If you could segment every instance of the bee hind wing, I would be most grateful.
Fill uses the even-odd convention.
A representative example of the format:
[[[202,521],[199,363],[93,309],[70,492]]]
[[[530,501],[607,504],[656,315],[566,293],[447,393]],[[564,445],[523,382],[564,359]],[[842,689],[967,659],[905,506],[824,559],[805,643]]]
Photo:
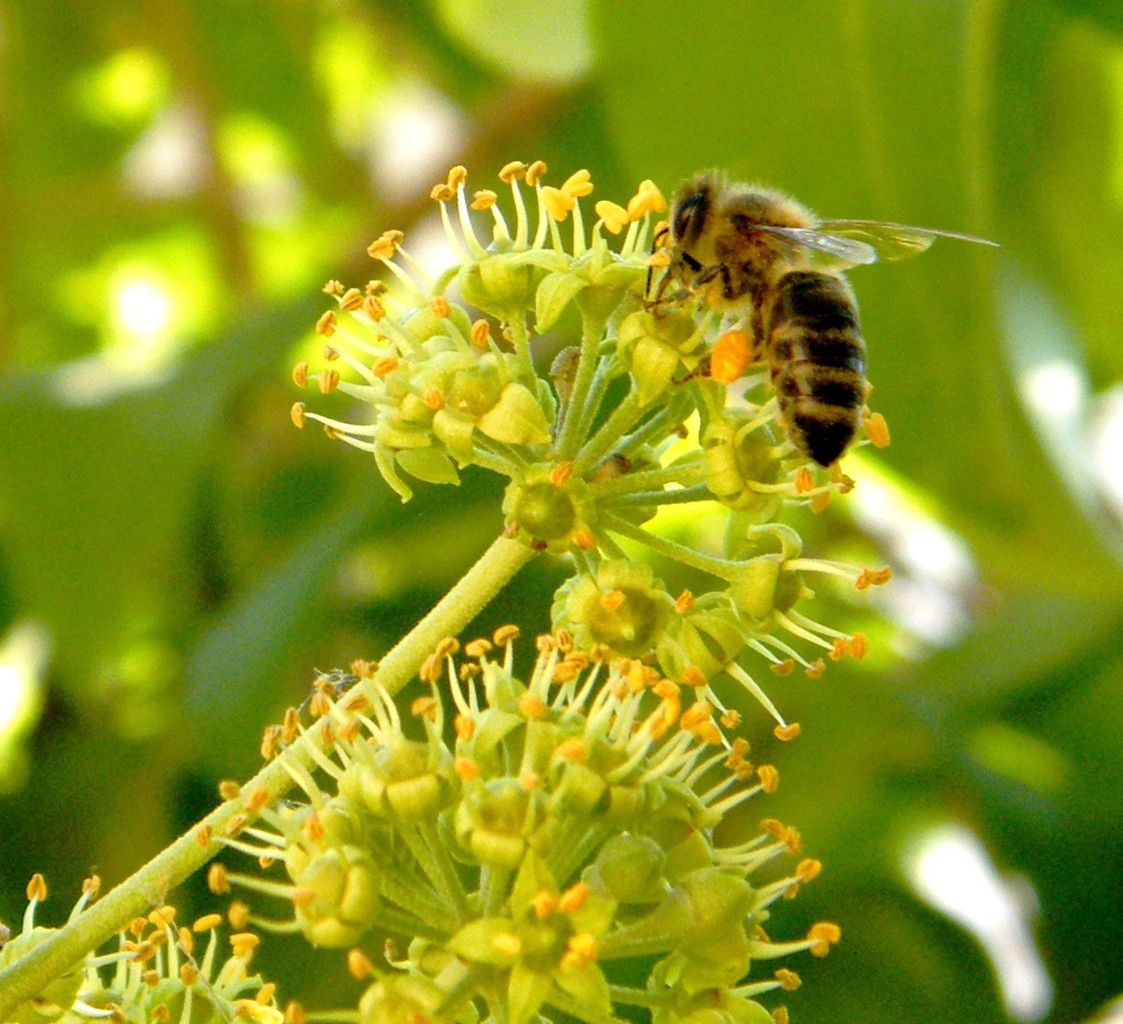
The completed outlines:
[[[801,228],[772,225],[754,225],[754,229],[768,232],[793,242],[815,254],[814,262],[821,267],[839,269],[874,263],[879,259],[878,250],[865,239],[845,236],[812,228]]]

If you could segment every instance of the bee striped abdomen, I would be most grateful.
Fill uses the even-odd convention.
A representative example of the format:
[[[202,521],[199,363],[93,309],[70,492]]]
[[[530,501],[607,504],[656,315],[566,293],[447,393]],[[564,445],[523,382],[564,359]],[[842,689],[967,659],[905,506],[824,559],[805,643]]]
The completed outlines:
[[[781,277],[770,316],[768,350],[781,416],[790,438],[798,448],[822,466],[830,466],[844,453],[857,432],[868,385],[865,378],[865,344],[859,329],[856,303],[845,280],[834,275],[811,271],[793,271]]]

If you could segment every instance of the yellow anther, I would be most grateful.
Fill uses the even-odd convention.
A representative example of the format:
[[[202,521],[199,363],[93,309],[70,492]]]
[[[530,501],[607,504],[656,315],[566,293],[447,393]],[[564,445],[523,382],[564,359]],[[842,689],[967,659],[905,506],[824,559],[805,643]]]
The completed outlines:
[[[432,696],[423,696],[415,699],[410,706],[411,713],[414,717],[423,718],[431,721],[435,720],[438,707],[437,701]]]
[[[849,642],[847,638],[846,637],[836,638],[828,655],[832,661],[839,661],[845,658],[849,652]]]
[[[498,627],[494,632],[492,638],[496,646],[500,647],[504,647],[513,642],[517,639],[520,633],[519,627],[513,624],[509,624]]]
[[[538,789],[541,784],[540,776],[536,773],[531,771],[522,773],[518,778],[518,785],[523,792],[529,793]]]
[[[825,662],[821,659],[817,659],[804,670],[807,677],[816,680],[821,678],[825,670]]]
[[[194,834],[196,845],[203,849],[207,849],[210,845],[213,838],[213,834],[211,828],[206,825],[201,825],[196,830]]]
[[[890,443],[890,435],[888,426],[884,416],[880,413],[872,413],[862,421],[868,438],[873,445],[879,449],[887,447]]]
[[[794,669],[796,663],[791,659],[785,659],[785,660],[774,664],[770,666],[772,673],[778,676],[783,677],[791,674]]]
[[[813,496],[809,502],[809,507],[812,512],[817,514],[825,510],[830,501],[832,492],[828,491],[824,491]]]
[[[861,633],[856,633],[851,637],[849,647],[851,656],[856,659],[862,659],[868,652],[868,641],[865,635]]]
[[[339,372],[335,370],[326,370],[318,376],[318,383],[319,391],[323,394],[329,394],[333,392],[337,389],[340,378]]]
[[[207,884],[210,891],[217,895],[222,895],[230,892],[230,884],[225,867],[220,863],[215,862],[209,867],[207,875]]]
[[[565,913],[571,914],[581,909],[591,894],[591,889],[589,885],[583,882],[577,882],[561,895],[558,905],[560,910]]]
[[[231,927],[239,930],[247,926],[250,910],[249,905],[240,900],[234,900],[228,905],[226,917]]]
[[[470,205],[472,209],[481,211],[489,209],[497,203],[498,196],[493,190],[477,190],[473,195]]]
[[[329,310],[322,315],[317,322],[315,327],[315,331],[319,336],[328,337],[335,333],[337,322],[337,314],[333,311]]]
[[[592,551],[597,549],[597,542],[593,534],[586,529],[577,529],[572,535],[573,542],[579,549],[586,551]]]
[[[547,717],[548,713],[548,708],[546,704],[537,697],[529,693],[524,693],[519,699],[517,703],[520,712],[529,719],[541,720]]]
[[[773,732],[777,739],[783,742],[788,742],[798,737],[801,731],[801,725],[797,722],[793,722],[784,726],[778,725],[774,727]]]
[[[686,667],[683,671],[682,676],[682,681],[686,685],[696,689],[704,687],[709,683],[703,671],[699,667],[691,665]]]
[[[552,468],[549,477],[550,482],[553,486],[558,487],[564,486],[572,476],[574,471],[574,466],[572,462],[565,461],[557,464]]]
[[[630,220],[628,210],[618,204],[607,200],[601,200],[596,203],[594,208],[597,215],[604,223],[605,228],[613,234],[619,234]]]
[[[561,742],[556,749],[556,755],[561,759],[573,762],[585,762],[588,758],[589,752],[586,743],[578,737],[572,737]]]
[[[382,378],[387,376],[394,372],[399,366],[399,362],[395,357],[389,356],[381,359],[374,363],[372,367],[372,371],[376,377]]]
[[[472,738],[475,730],[475,725],[474,721],[470,716],[462,714],[457,714],[454,720],[454,729],[459,739],[466,742]]]
[[[802,882],[806,883],[812,881],[820,875],[822,871],[822,866],[821,862],[813,858],[806,858],[799,863],[795,870],[795,874]]]
[[[367,249],[368,255],[377,260],[388,261],[393,258],[404,236],[401,231],[392,229],[385,232],[370,244]]]
[[[455,759],[454,766],[455,773],[460,780],[465,782],[470,781],[478,777],[480,773],[480,767],[475,761],[469,758],[460,757]]]
[[[790,1017],[787,1008],[783,1006],[772,1008],[771,1014],[775,1024],[790,1024]]]
[[[804,494],[809,492],[814,489],[814,477],[809,467],[803,466],[796,472],[793,483],[796,494]]]
[[[443,296],[438,296],[431,297],[428,304],[431,312],[440,319],[448,319],[451,314],[451,307],[447,299]]]
[[[662,213],[666,211],[667,207],[667,202],[661,191],[655,183],[651,179],[646,179],[641,182],[638,190],[639,194],[646,196],[650,211],[656,213]]]
[[[575,199],[590,195],[594,189],[590,173],[587,169],[580,169],[572,174],[562,185],[561,190],[569,196]]]
[[[539,920],[543,920],[552,914],[558,908],[558,897],[548,890],[542,890],[533,898],[532,903],[536,916]]]
[[[504,182],[509,184],[522,178],[527,172],[527,167],[525,163],[518,161],[512,161],[503,166],[500,170],[497,176]]]
[[[297,363],[294,367],[292,373],[292,379],[297,386],[302,388],[306,386],[307,382],[308,366],[307,362],[302,361]]]
[[[199,918],[192,924],[192,930],[196,933],[208,932],[218,927],[222,921],[222,916],[216,913],[210,913]]]
[[[361,949],[353,948],[348,951],[346,961],[348,972],[357,980],[363,980],[373,974],[375,970],[373,962]]]
[[[836,944],[841,940],[841,930],[838,925],[831,922],[821,922],[814,924],[809,930],[807,938],[816,940],[816,944],[810,948],[811,955],[818,957],[824,957],[828,955],[831,945]]]
[[[548,166],[544,161],[536,160],[526,169],[526,180],[529,185],[536,186],[548,170]]]
[[[674,606],[677,613],[685,615],[690,613],[693,609],[695,605],[695,598],[692,592],[685,588],[676,599]]]
[[[95,898],[100,890],[101,884],[100,876],[92,875],[83,880],[82,887],[82,892],[89,899]]]
[[[343,284],[339,280],[331,279],[322,287],[322,292],[327,295],[334,297],[342,295],[345,289]]]
[[[779,772],[774,766],[765,764],[757,766],[756,773],[758,778],[763,792],[770,794],[775,792],[778,788],[780,781]]]
[[[360,308],[365,294],[359,288],[350,288],[338,299],[340,307],[344,312],[352,312]]]
[[[774,976],[781,986],[786,991],[793,991],[799,988],[801,984],[801,979],[797,973],[787,968],[781,968],[775,971]]]
[[[455,191],[444,182],[434,185],[430,192],[430,198],[438,202],[442,203],[450,201],[455,198]]]
[[[377,322],[384,318],[385,314],[385,307],[378,297],[374,295],[368,294],[364,300],[361,308],[363,313],[372,321]]]
[[[735,709],[728,709],[720,716],[720,722],[725,728],[732,729],[737,727],[741,721],[741,713]]]
[[[474,322],[471,327],[470,334],[470,339],[473,344],[480,348],[487,348],[491,338],[490,324],[482,318]]]
[[[198,981],[199,975],[198,970],[193,963],[185,963],[180,966],[179,976],[184,985],[189,987],[193,985]]]
[[[467,178],[467,169],[462,165],[455,165],[449,171],[447,177],[447,186],[455,191],[463,185]]]
[[[563,956],[560,963],[561,970],[571,970],[586,966],[596,961],[598,951],[595,936],[586,932],[573,935],[568,942],[567,952]]]
[[[576,201],[572,196],[552,186],[545,186],[542,190],[542,197],[548,214],[556,221],[565,221],[570,211],[575,207]]]

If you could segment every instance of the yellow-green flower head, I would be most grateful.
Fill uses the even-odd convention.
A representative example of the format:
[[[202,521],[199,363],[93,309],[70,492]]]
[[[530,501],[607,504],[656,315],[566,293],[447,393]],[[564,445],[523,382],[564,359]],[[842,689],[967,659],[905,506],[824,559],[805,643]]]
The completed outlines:
[[[336,675],[320,680],[309,708],[330,727],[331,741],[311,773],[280,747],[276,753],[307,795],[308,804],[261,808],[263,826],[217,840],[270,866],[265,875],[212,870],[212,889],[233,885],[289,904],[291,921],[243,910],[250,927],[301,933],[320,946],[376,948],[387,937],[408,955],[376,970],[360,952],[351,954],[375,975],[359,1006],[361,1022],[477,1021],[492,1018],[523,1024],[564,1015],[583,1021],[603,1021],[627,1005],[646,1006],[663,1021],[705,1020],[711,1010],[733,1021],[750,1020],[755,997],[785,987],[785,975],[756,971],[755,963],[802,951],[824,953],[839,936],[831,924],[792,942],[772,942],[762,930],[774,903],[817,875],[819,864],[806,858],[776,880],[757,880],[759,868],[800,851],[798,832],[770,818],[749,842],[728,846],[716,839],[715,828],[730,811],[777,788],[777,769],[748,761],[748,743],[727,733],[736,724],[696,690],[691,693],[643,662],[615,657],[604,644],[584,651],[566,633],[538,639],[539,656],[527,676],[515,671],[513,645],[517,630],[505,628],[489,639],[442,643],[421,670],[422,696],[395,700],[379,686],[376,672],[341,700],[338,685],[359,680]],[[639,956],[651,961],[650,982],[634,989],[625,965]],[[291,742],[305,727],[293,711],[281,731]]]
[[[50,983],[37,997],[18,1007],[4,1024],[46,1024],[60,1020],[70,1024],[107,1019],[133,1024],[168,1024],[171,1020],[193,1024],[222,1024],[237,1019],[265,1024],[282,1024],[284,1018],[276,1003],[274,986],[248,970],[259,937],[245,932],[229,936],[230,955],[220,952],[227,943],[219,936],[220,915],[208,914],[189,925],[177,925],[175,908],[165,904],[144,917],[137,917],[118,937],[114,951],[88,954],[77,967]],[[35,875],[28,887],[29,902],[21,932],[0,946],[0,969],[23,957],[58,930],[34,925],[37,906],[48,896],[43,876]],[[72,924],[98,894],[100,882],[95,875],[84,882],[83,893],[69,915]]]

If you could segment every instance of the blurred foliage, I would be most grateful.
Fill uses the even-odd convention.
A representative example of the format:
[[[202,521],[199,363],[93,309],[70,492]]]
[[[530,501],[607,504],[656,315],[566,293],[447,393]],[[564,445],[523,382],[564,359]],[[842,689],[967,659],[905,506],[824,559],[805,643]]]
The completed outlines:
[[[775,755],[785,778],[774,812],[797,823],[827,874],[789,910],[796,925],[827,917],[844,924],[844,944],[788,1001],[798,1020],[923,1021],[1086,1020],[1123,989],[1119,805],[1123,790],[1123,663],[1116,645],[1123,621],[1119,490],[1121,426],[1105,416],[1123,373],[1123,17],[1110,1],[812,0],[800,5],[468,2],[9,0],[0,10],[0,635],[0,919],[16,917],[29,873],[44,870],[60,900],[93,867],[114,884],[208,807],[217,778],[251,771],[261,728],[304,692],[313,671],[381,652],[455,580],[500,526],[494,481],[470,476],[454,497],[399,505],[360,457],[290,428],[287,367],[309,341],[323,279],[358,277],[365,242],[387,226],[427,231],[429,186],[455,161],[487,176],[509,159],[544,157],[557,173],[588,165],[602,195],[624,198],[641,177],[668,189],[706,165],[781,186],[827,214],[896,220],[987,234],[1005,245],[1000,257],[947,243],[915,263],[856,271],[877,404],[893,427],[894,445],[874,461],[854,458],[855,512],[834,508],[809,529],[808,549],[884,554],[899,570],[878,623],[840,594],[822,598],[880,642],[861,668],[776,687],[805,739]],[[951,822],[971,829],[1020,900],[1052,989],[1051,1002],[1012,1004],[979,940],[920,898],[906,870],[918,837]],[[265,969],[314,1006],[343,1002],[356,987],[326,957],[314,974],[279,941],[263,949]],[[540,631],[561,569],[544,562],[526,571],[479,626],[513,619]],[[667,530],[707,542],[707,524],[669,516]],[[201,912],[205,896],[196,883],[184,899]]]

